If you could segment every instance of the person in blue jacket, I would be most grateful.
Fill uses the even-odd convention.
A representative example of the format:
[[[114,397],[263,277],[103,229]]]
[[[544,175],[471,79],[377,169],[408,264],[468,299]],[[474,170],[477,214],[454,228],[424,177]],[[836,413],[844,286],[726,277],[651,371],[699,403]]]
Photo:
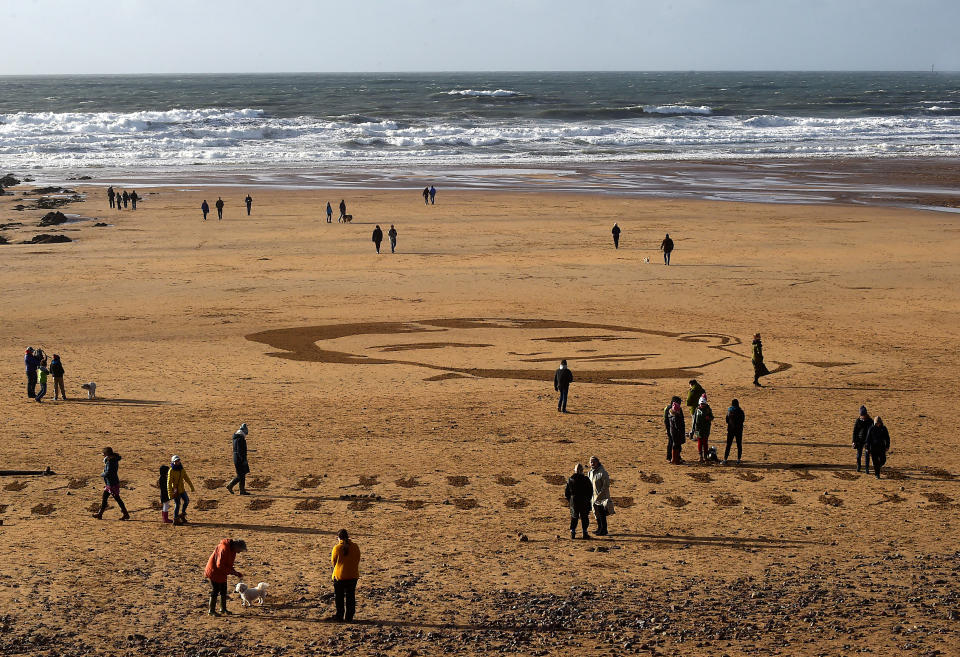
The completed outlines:
[[[32,347],[27,347],[24,359],[27,381],[27,396],[33,400],[36,396],[37,371],[40,364],[40,360],[35,353]]]

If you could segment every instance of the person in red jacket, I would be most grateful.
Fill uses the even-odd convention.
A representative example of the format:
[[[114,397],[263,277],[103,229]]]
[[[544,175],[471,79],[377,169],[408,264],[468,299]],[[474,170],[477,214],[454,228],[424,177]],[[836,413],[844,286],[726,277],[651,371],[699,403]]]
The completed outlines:
[[[214,616],[218,615],[215,607],[218,594],[221,598],[220,613],[229,614],[226,607],[227,581],[229,574],[241,579],[243,575],[234,569],[235,554],[248,550],[244,540],[222,539],[211,555],[205,568],[204,575],[211,583],[211,588],[208,613]]]

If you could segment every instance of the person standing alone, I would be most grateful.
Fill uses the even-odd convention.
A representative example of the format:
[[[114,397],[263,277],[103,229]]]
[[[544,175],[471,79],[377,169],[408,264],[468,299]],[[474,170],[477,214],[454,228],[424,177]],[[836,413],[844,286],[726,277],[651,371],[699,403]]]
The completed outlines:
[[[233,461],[235,468],[236,476],[226,487],[229,492],[233,494],[233,487],[239,484],[239,495],[249,495],[245,487],[245,479],[250,470],[247,458],[247,450],[246,437],[248,434],[248,428],[245,422],[240,427],[234,434],[232,438]]]
[[[762,387],[759,381],[759,377],[771,374],[765,365],[764,360],[761,337],[757,332],[754,337],[752,345],[753,351],[751,360],[754,370],[754,379],[753,384],[758,387]]]
[[[247,216],[250,216],[251,212],[252,204],[253,200],[251,196],[248,194],[245,199],[245,203],[247,212]]]
[[[619,241],[621,230],[616,222],[612,229],[612,233],[614,245],[615,245],[615,249],[619,249]]]
[[[356,589],[359,577],[360,550],[356,543],[350,540],[349,535],[346,529],[340,529],[337,535],[338,541],[331,552],[331,563],[333,567],[332,578],[334,586],[336,613],[331,620],[339,622],[344,621],[351,622],[355,614],[356,604]]]
[[[559,392],[558,407],[558,412],[567,413],[566,409],[569,387],[573,380],[573,376],[571,371],[567,366],[567,360],[561,360],[560,366],[555,372],[555,376],[554,383],[555,391]]]
[[[332,215],[333,211],[329,201],[328,201],[326,205],[326,211],[327,223],[332,223]]]
[[[665,237],[661,243],[660,248],[663,252],[664,256],[664,261],[665,265],[670,265],[670,260],[672,251],[674,248],[674,242],[667,233]]]
[[[736,440],[737,448],[737,465],[741,464],[742,456],[742,441],[743,429],[745,421],[745,413],[741,408],[737,399],[733,399],[731,405],[728,409],[725,418],[727,429],[727,435],[725,451],[723,459],[723,464],[727,463],[733,440]]]
[[[231,613],[226,609],[227,587],[228,576],[233,575],[239,579],[243,578],[243,574],[235,570],[234,566],[236,555],[247,550],[246,542],[242,540],[222,539],[210,557],[204,571],[204,576],[211,582],[211,589],[209,600],[208,615],[217,616],[216,604],[218,596],[220,600],[220,614],[226,615]]]

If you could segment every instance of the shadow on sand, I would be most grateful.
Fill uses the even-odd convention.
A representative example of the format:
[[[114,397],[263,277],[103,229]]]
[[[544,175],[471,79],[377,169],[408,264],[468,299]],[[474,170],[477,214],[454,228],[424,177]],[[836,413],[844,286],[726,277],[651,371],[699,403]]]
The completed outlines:
[[[151,406],[158,406],[171,404],[171,402],[160,400],[151,400],[97,397],[93,399],[81,398],[75,398],[63,401],[71,403],[80,403],[88,405],[112,405]]]

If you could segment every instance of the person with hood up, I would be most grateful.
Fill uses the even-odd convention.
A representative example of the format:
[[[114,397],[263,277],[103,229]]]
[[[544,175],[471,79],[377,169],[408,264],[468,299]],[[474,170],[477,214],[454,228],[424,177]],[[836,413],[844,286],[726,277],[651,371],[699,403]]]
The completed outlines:
[[[163,523],[169,523],[173,522],[169,518],[170,497],[169,496],[167,483],[168,481],[169,466],[163,464],[159,469],[159,478],[157,484],[160,493],[161,513]]]
[[[667,428],[672,449],[672,458],[671,463],[675,465],[679,465],[683,463],[681,456],[682,446],[686,440],[685,419],[680,404],[679,397],[674,400],[668,409],[667,416]]]
[[[601,536],[608,536],[607,517],[614,514],[613,502],[609,495],[610,478],[597,456],[592,456],[589,463],[591,468],[587,475],[591,482],[593,489],[593,493],[591,501],[598,528],[594,535]]]
[[[201,209],[203,214],[203,220],[205,221],[207,220],[207,216],[210,210],[210,209],[209,205],[205,199],[204,199],[201,205]]]
[[[886,454],[890,446],[890,440],[889,433],[881,418],[879,416],[875,418],[873,426],[869,430],[867,434],[866,443],[867,452],[866,459],[866,473],[869,474],[870,468],[870,462],[872,459],[874,466],[874,471],[876,478],[880,479],[880,470],[885,465],[886,459]]]
[[[377,254],[381,253],[380,252],[380,248],[383,238],[383,232],[379,225],[376,225],[372,233],[372,240],[375,245]]]
[[[567,360],[561,360],[560,366],[555,372],[555,378],[554,383],[555,391],[559,392],[558,407],[558,412],[567,413],[566,409],[569,387],[573,380],[573,376],[571,371],[567,366]]]
[[[668,440],[667,445],[667,453],[666,458],[667,462],[671,462],[673,458],[673,436],[671,432],[669,413],[674,403],[679,406],[681,399],[679,396],[673,396],[670,403],[667,404],[663,411],[663,419]]]
[[[742,456],[742,440],[743,428],[745,420],[745,413],[741,408],[737,399],[733,399],[731,405],[728,409],[725,418],[727,426],[727,435],[726,446],[722,464],[727,464],[732,443],[735,439],[737,446],[737,465],[741,464]]]
[[[37,357],[32,347],[28,347],[25,352],[24,360],[27,382],[27,397],[35,400],[36,394],[37,374],[41,359]]]
[[[195,489],[190,478],[186,472],[179,456],[175,455],[171,457],[171,463],[168,475],[167,487],[169,497],[173,500],[175,505],[174,512],[174,525],[178,525],[187,524],[186,511],[189,502],[189,498],[186,492],[186,486],[189,485],[191,492],[195,492]]]
[[[121,521],[129,520],[130,516],[119,494],[120,483],[118,475],[118,464],[121,456],[113,451],[111,447],[106,447],[102,449],[104,467],[101,475],[105,485],[99,510],[92,516],[100,521],[106,508],[109,497],[113,497],[122,513]]]
[[[867,436],[870,429],[873,425],[873,420],[867,411],[866,405],[861,405],[858,417],[853,428],[852,441],[852,445],[857,451],[857,472],[861,472],[861,462],[863,451],[867,441]],[[869,455],[868,453],[867,471],[869,472]]]
[[[360,550],[356,543],[350,540],[347,529],[340,529],[337,535],[338,541],[331,552],[331,563],[333,567],[332,578],[334,586],[336,613],[331,620],[339,622],[344,621],[351,622],[354,616],[356,605],[356,589],[359,577]]]
[[[691,432],[691,437],[696,438],[699,456],[699,462],[703,463],[707,461],[707,456],[709,448],[709,436],[713,419],[712,410],[708,404],[706,394],[703,394],[700,398],[698,405],[694,413]]]
[[[227,587],[228,576],[232,575],[240,579],[244,578],[242,574],[234,569],[236,554],[247,551],[245,540],[222,539],[209,558],[203,574],[211,582],[211,589],[209,600],[208,614],[212,616],[218,616],[216,608],[217,597],[220,597],[220,614],[227,615],[232,613],[226,609]]]
[[[753,384],[758,387],[762,387],[759,381],[759,377],[771,374],[764,363],[761,337],[759,333],[755,333],[752,345],[753,351],[751,361],[754,368],[754,379]]]
[[[614,245],[617,250],[619,246],[619,241],[621,230],[617,223],[615,223],[612,229],[612,234]]]
[[[232,438],[233,460],[236,474],[235,478],[228,483],[226,487],[229,492],[233,494],[233,487],[239,484],[239,495],[249,495],[245,487],[245,479],[250,470],[247,458],[247,452],[246,437],[248,434],[248,427],[244,422],[234,434]]]
[[[575,539],[578,520],[582,527],[582,539],[591,539],[588,533],[589,517],[593,494],[593,485],[589,478],[583,474],[583,465],[577,462],[573,474],[567,481],[565,491],[565,497],[568,501],[570,510],[570,533],[571,539]]]
[[[692,419],[700,398],[701,396],[705,395],[705,390],[696,379],[692,379],[688,382],[690,386],[686,400],[686,406],[688,409]]]
[[[63,378],[65,373],[59,354],[54,354],[49,370],[54,380],[54,389],[55,395],[54,399],[57,400],[62,397],[63,400],[68,400],[65,391]]]

